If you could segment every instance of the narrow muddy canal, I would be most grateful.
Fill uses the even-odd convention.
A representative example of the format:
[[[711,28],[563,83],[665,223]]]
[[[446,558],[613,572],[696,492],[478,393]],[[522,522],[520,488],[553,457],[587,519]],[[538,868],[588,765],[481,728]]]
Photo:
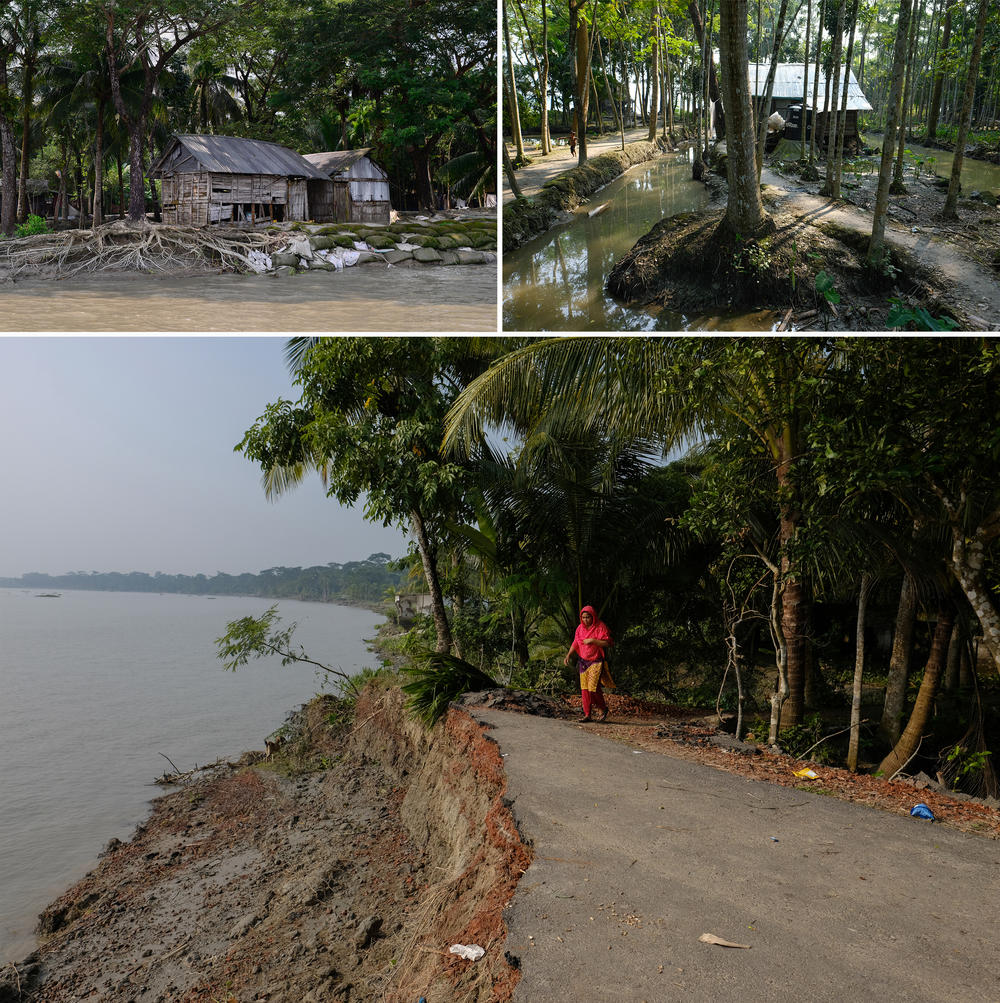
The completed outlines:
[[[160,277],[135,274],[95,275],[58,281],[37,279],[0,283],[0,331],[152,331],[179,332],[249,331],[254,332],[495,331],[497,326],[497,268],[493,265],[455,266],[387,269],[364,266],[336,273],[322,272],[280,278],[226,274]]]
[[[648,311],[622,305],[605,291],[604,282],[615,261],[661,218],[701,208],[708,200],[704,186],[691,180],[690,151],[638,165],[597,193],[590,203],[578,210],[572,221],[553,228],[503,257],[502,325],[512,331],[585,330],[679,330],[687,326],[687,319],[675,313]],[[608,207],[592,215],[595,210],[606,203]]]

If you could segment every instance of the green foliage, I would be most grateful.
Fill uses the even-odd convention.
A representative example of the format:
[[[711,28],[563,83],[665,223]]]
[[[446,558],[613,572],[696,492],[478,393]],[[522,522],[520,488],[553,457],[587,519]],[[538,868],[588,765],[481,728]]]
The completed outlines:
[[[758,240],[746,240],[737,234],[737,246],[733,256],[733,267],[738,272],[758,276],[768,269],[772,265],[771,248],[771,242],[769,238],[765,238]]]
[[[925,307],[919,306],[913,307],[908,305],[900,298],[891,298],[891,308],[886,320],[887,327],[891,329],[901,329],[931,331],[950,331],[956,329],[959,325],[955,318],[944,316],[935,318]]]
[[[30,214],[25,223],[17,225],[15,229],[15,237],[24,237],[52,232],[46,220],[38,215]]]
[[[821,763],[830,763],[836,761],[837,757],[827,743],[823,742],[824,734],[824,723],[819,713],[807,715],[802,724],[782,729],[779,735],[779,742],[783,751],[794,757],[804,757],[807,753],[811,760]]]
[[[814,282],[816,292],[824,298],[828,303],[835,304],[841,302],[841,294],[834,288],[834,278],[824,271],[820,271],[815,277]]]
[[[987,764],[987,759],[992,753],[988,750],[974,751],[960,744],[956,745],[948,751],[946,757],[948,762],[955,765],[956,775],[960,780],[967,776],[983,772]]]
[[[273,605],[259,617],[247,616],[228,623],[226,633],[216,640],[217,654],[227,670],[235,671],[252,660],[269,657],[279,657],[283,666],[292,663],[304,663],[312,665],[325,675],[338,677],[340,689],[346,692],[357,691],[357,681],[340,670],[323,665],[308,657],[301,645],[296,648],[292,646],[292,636],[298,624],[294,623],[282,630],[277,628],[281,620],[277,613],[277,606]]]
[[[449,703],[464,693],[495,688],[499,684],[475,666],[452,655],[426,652],[411,663],[403,672],[406,679],[401,688],[408,695],[407,706],[427,727],[431,727],[446,713]]]

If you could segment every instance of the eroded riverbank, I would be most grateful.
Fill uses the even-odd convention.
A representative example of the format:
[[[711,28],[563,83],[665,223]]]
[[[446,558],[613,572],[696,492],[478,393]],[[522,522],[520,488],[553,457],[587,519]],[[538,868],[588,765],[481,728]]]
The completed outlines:
[[[407,716],[398,689],[372,689],[359,702],[351,731],[338,727],[341,707],[330,697],[312,702],[278,763],[241,766],[188,785],[156,802],[151,817],[128,843],[111,842],[97,867],[42,914],[43,943],[37,952],[0,975],[0,1000],[62,1003],[83,999],[201,1002],[263,1000],[411,1002],[418,997],[464,1001],[508,1000],[518,977],[505,958],[502,911],[530,858],[504,799],[506,784],[499,752],[467,714],[454,710],[430,734]],[[475,964],[448,952],[453,943],[479,944],[487,954]]]

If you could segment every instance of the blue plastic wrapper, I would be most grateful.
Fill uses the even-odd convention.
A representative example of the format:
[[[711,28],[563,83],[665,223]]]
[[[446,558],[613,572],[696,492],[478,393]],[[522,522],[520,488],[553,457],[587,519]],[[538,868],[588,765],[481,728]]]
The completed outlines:
[[[925,803],[917,803],[911,810],[909,815],[933,821],[936,818],[930,808]]]

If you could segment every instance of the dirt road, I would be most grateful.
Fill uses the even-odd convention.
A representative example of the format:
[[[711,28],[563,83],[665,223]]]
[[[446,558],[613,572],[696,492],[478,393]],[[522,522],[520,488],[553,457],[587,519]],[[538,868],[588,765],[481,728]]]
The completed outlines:
[[[516,175],[522,194],[526,197],[530,197],[538,193],[544,183],[560,174],[577,166],[577,157],[570,154],[568,145],[553,146],[553,151],[548,155],[527,151],[531,164],[516,171]],[[588,156],[592,157],[609,151],[621,149],[621,136],[617,133],[608,133],[602,138],[588,138]],[[645,128],[625,130],[625,144],[647,139],[648,133]],[[502,175],[503,181],[503,204],[507,203],[513,199],[505,171]],[[515,152],[508,143],[507,149],[513,161]]]
[[[944,241],[927,232],[927,224],[904,228],[890,223],[886,229],[886,240],[908,251],[928,266],[938,271],[944,278],[944,287],[952,289],[951,297],[959,302],[963,311],[982,321],[983,329],[1000,330],[1000,283],[995,275],[974,262]],[[845,202],[835,202],[823,196],[812,194],[805,187],[766,167],[761,174],[762,184],[768,184],[776,195],[778,208],[792,208],[800,217],[802,226],[828,221],[868,235],[872,231],[872,216]]]
[[[958,1001],[1000,999],[1000,951],[994,935],[1000,912],[995,892],[1000,876],[1000,847],[995,841],[805,792],[746,780],[702,765],[643,752],[567,722],[478,709],[472,714],[490,726],[503,756],[514,813],[523,834],[534,841],[534,860],[521,880],[507,912],[507,951],[520,959],[523,975],[513,999],[533,1003],[570,1000],[662,1003],[666,1001],[813,1001],[855,999]],[[699,940],[708,933],[749,949],[719,947]]]

